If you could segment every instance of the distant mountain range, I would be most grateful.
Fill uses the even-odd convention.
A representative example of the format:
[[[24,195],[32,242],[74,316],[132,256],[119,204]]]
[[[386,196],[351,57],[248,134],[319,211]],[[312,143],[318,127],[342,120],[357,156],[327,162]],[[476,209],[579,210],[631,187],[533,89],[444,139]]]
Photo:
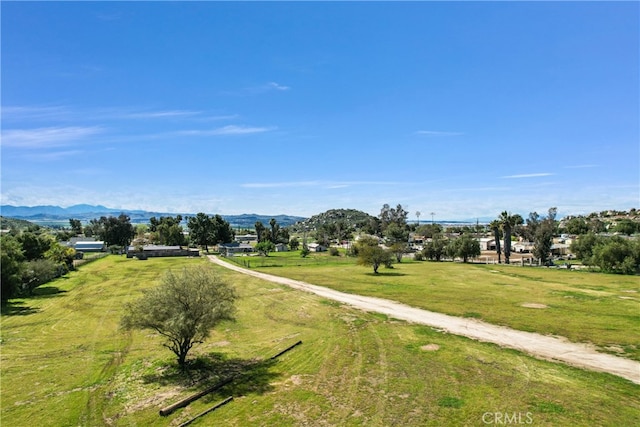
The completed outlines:
[[[47,205],[26,207],[26,206],[0,205],[0,216],[22,219],[41,224],[67,221],[72,218],[87,222],[102,216],[117,215],[124,213],[130,217],[132,223],[147,223],[151,217],[170,216],[175,216],[179,214],[183,216],[195,216],[195,213],[179,213],[153,212],[141,210],[113,209],[100,205],[79,204],[65,208],[58,206]],[[239,228],[254,228],[255,222],[260,221],[267,225],[272,217],[282,226],[287,226],[307,218],[298,216],[280,215],[240,214],[242,215],[220,215],[234,227]]]

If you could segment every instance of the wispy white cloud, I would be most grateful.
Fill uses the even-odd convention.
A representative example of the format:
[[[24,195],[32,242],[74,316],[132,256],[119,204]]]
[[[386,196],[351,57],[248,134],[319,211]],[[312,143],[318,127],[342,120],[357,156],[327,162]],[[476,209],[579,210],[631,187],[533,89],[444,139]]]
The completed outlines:
[[[123,118],[140,119],[153,119],[157,118],[164,119],[162,118],[185,117],[196,116],[202,113],[199,111],[177,110],[170,110],[166,111],[161,111],[139,112],[129,113],[124,115]]]
[[[62,119],[70,117],[70,112],[68,108],[63,106],[3,106],[1,110],[2,120],[7,121],[34,120],[41,120]]]
[[[239,90],[233,90],[225,92],[223,94],[232,95],[237,95],[244,96],[253,95],[257,95],[274,91],[282,92],[291,90],[291,87],[277,83],[272,81],[264,84],[253,86],[243,88]]]
[[[108,170],[103,168],[88,167],[84,168],[73,169],[68,172],[70,173],[83,176],[93,176],[104,175],[108,173]]]
[[[62,105],[44,106],[28,106],[3,106],[1,112],[3,121],[17,122],[22,121],[38,121],[42,122],[51,121],[59,122],[63,121],[88,122],[122,120],[186,119],[194,121],[217,121],[238,119],[238,114],[217,114],[211,111],[207,111],[183,109],[157,109],[131,106],[127,107],[110,107],[82,109],[71,106]]]
[[[176,132],[180,135],[191,136],[213,136],[236,135],[243,135],[263,133],[272,131],[277,129],[277,127],[256,127],[232,125],[222,127],[208,130],[186,130]]]
[[[328,189],[334,189],[345,188],[355,186],[397,185],[402,183],[389,181],[308,181],[290,181],[288,182],[271,182],[249,183],[241,184],[241,187],[248,188],[264,188],[309,187],[320,187]]]
[[[592,164],[585,164],[583,165],[576,165],[566,166],[563,168],[568,169],[578,169],[589,168],[593,168],[598,167],[598,165]]]
[[[64,150],[62,151],[51,151],[47,152],[35,151],[31,151],[25,156],[28,160],[38,162],[54,162],[66,158],[85,154],[85,151],[81,150]]]
[[[530,178],[543,177],[556,175],[553,173],[530,173],[528,174],[517,174],[513,175],[503,176],[500,178],[507,179],[511,179]]]
[[[429,137],[436,137],[443,136],[441,137],[450,136],[460,136],[465,134],[461,132],[437,131],[425,130],[424,130],[420,130],[413,133],[416,135],[419,135]]]
[[[88,127],[70,126],[68,127],[51,127],[32,129],[15,129],[3,130],[1,142],[2,146],[7,147],[30,148],[44,148],[64,146],[70,145],[75,142],[103,132],[102,127]]]
[[[275,182],[267,183],[269,182],[251,183],[247,183],[241,184],[241,187],[246,188],[280,188],[301,187],[316,186],[320,185],[320,181],[294,181],[290,182]]]
[[[240,115],[236,114],[230,114],[228,115],[218,115],[204,116],[200,118],[199,119],[203,121],[218,121],[231,120],[238,119]]]
[[[275,82],[269,82],[266,86],[267,86],[267,88],[276,90],[281,91],[285,91],[290,90],[290,87],[283,85],[281,85]]]

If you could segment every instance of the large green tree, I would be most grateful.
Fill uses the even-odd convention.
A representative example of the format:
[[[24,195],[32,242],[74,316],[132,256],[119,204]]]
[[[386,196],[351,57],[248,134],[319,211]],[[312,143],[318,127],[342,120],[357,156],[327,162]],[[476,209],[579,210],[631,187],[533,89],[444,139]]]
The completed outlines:
[[[188,217],[187,224],[189,229],[191,241],[196,244],[204,247],[208,253],[209,245],[215,245],[221,243],[228,243],[234,240],[234,232],[231,226],[222,216],[217,214],[212,217],[210,217],[204,213],[199,213],[194,217]]]
[[[574,217],[568,220],[567,220],[564,226],[567,233],[577,235],[586,234],[589,230],[589,225],[583,217]]]
[[[69,219],[70,226],[73,234],[78,235],[82,235],[83,233],[83,229],[81,221],[78,219]]]
[[[139,299],[125,306],[125,313],[121,320],[121,326],[125,329],[150,329],[166,339],[164,345],[176,355],[179,366],[185,368],[187,355],[193,346],[204,341],[210,334],[211,330],[221,322],[234,319],[236,294],[232,286],[225,282],[208,267],[183,269],[178,275],[169,270],[164,276],[159,286],[146,291]]]
[[[212,243],[213,225],[209,216],[201,212],[194,217],[188,217],[187,222],[191,243],[204,247],[208,253],[208,246]]]
[[[435,235],[439,234],[443,232],[443,227],[439,224],[424,224],[416,228],[415,232],[419,235],[423,236],[427,238],[431,238]]]
[[[216,237],[215,235],[215,244],[224,243],[229,243],[233,241],[235,237],[235,233],[232,227],[229,222],[224,219],[221,215],[217,214],[212,218],[215,226]]]
[[[619,236],[605,237],[589,233],[580,236],[571,243],[571,250],[584,265],[599,267],[601,271],[614,273],[635,274],[640,271],[640,240],[625,239]]]
[[[592,233],[588,233],[579,236],[571,242],[570,248],[571,252],[575,255],[577,259],[581,260],[585,265],[589,265],[591,262],[591,258],[593,255],[593,251],[596,245],[600,243],[604,239]]]
[[[503,248],[505,261],[506,265],[510,263],[511,246],[511,242],[512,232],[515,226],[523,223],[523,220],[521,216],[517,214],[513,214],[513,215],[506,211],[503,211],[500,215],[498,219],[500,221],[504,235],[504,244]]]
[[[265,239],[267,232],[265,225],[260,221],[256,221],[255,225],[254,226],[256,231],[258,243],[269,239]]]
[[[153,217],[150,218],[150,223],[149,230],[153,235],[153,240],[157,243],[164,245],[175,246],[181,246],[185,244],[185,238],[182,227],[180,224],[182,220],[182,215],[178,215],[175,217],[168,216],[159,218]]]
[[[540,224],[541,220],[540,215],[536,212],[530,212],[528,217],[526,221],[526,226],[522,228],[522,236],[526,241],[533,242],[535,237],[536,232]]]
[[[11,298],[15,297],[19,291],[21,280],[21,275],[23,268],[24,254],[20,242],[14,237],[10,235],[3,235],[0,239],[0,274],[1,272],[0,283],[1,287],[0,294],[2,301],[6,301]]]
[[[555,235],[557,227],[557,223],[555,219],[557,214],[557,208],[553,207],[550,208],[546,217],[541,220],[534,237],[534,243],[533,254],[540,262],[543,266],[549,264],[551,253],[551,249],[553,242],[553,236]]]
[[[390,224],[394,223],[403,228],[407,228],[407,222],[408,212],[399,203],[395,208],[391,208],[388,204],[384,204],[381,210],[379,215],[380,223],[380,229],[383,234],[386,229]]]
[[[615,231],[629,236],[639,231],[640,229],[640,223],[633,221],[629,219],[623,219],[618,221],[614,229]]]
[[[17,238],[21,245],[23,250],[25,259],[28,261],[44,258],[46,252],[54,242],[49,236],[43,233],[39,233],[26,231],[19,234]]]
[[[271,235],[270,237],[272,242],[275,243],[277,242],[279,233],[280,231],[280,226],[275,218],[271,218],[269,222],[271,229]]]
[[[130,243],[135,235],[135,230],[128,215],[124,214],[120,214],[118,217],[110,216],[108,217],[102,216],[99,221],[99,227],[97,227],[98,236],[109,246],[115,245],[123,247],[127,247]]]
[[[598,266],[602,271],[611,273],[636,274],[640,271],[640,241],[624,239],[617,236],[600,241],[603,242],[594,248],[591,261],[593,265]]]

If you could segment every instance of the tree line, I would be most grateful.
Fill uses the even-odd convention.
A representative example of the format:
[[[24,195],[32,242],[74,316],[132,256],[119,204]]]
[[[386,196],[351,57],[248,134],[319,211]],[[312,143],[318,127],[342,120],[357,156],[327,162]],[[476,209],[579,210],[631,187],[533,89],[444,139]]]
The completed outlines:
[[[13,231],[2,236],[0,240],[1,266],[1,275],[0,279],[1,287],[1,298],[3,302],[11,298],[23,296],[31,296],[37,287],[65,274],[74,268],[73,263],[76,254],[74,249],[62,245],[42,227],[34,225],[21,232]]]

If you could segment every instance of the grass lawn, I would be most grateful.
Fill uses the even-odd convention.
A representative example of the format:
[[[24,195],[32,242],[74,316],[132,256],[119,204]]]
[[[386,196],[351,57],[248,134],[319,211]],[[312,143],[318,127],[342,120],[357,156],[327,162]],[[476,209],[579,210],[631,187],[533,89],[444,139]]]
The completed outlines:
[[[232,394],[232,402],[197,421],[192,425],[348,425],[386,426],[395,425],[482,425],[498,413],[532,420],[533,425],[636,425],[640,411],[639,386],[611,375],[595,373],[534,359],[518,352],[441,333],[434,330],[355,310],[322,298],[218,268],[220,275],[235,285],[240,296],[237,322],[222,324],[205,343],[193,349],[189,359],[198,361],[188,377],[175,369],[174,355],[162,347],[160,337],[148,331],[126,333],[117,329],[123,303],[139,296],[142,289],[152,286],[166,269],[206,263],[204,259],[151,259],[144,261],[111,256],[94,262],[40,289],[37,298],[12,301],[2,315],[1,366],[1,424],[20,426],[119,426],[178,425]],[[239,380],[167,417],[159,417],[158,410],[234,372]],[[267,358],[299,340],[304,343],[272,362]],[[390,272],[403,272],[404,264]],[[357,268],[358,275],[366,274],[362,267]],[[317,274],[325,267],[311,268]],[[410,268],[423,268],[421,263]]]
[[[598,346],[600,350],[640,360],[640,277],[575,271],[500,265],[422,262],[404,261],[390,269],[381,268],[378,275],[373,274],[372,269],[356,265],[353,258],[343,258],[332,264],[333,257],[324,257],[325,261],[303,266],[281,266],[257,269],[268,273],[300,280],[345,292],[386,298],[429,310],[458,316],[478,318],[488,322],[521,330],[563,336],[574,342],[590,342]]]

